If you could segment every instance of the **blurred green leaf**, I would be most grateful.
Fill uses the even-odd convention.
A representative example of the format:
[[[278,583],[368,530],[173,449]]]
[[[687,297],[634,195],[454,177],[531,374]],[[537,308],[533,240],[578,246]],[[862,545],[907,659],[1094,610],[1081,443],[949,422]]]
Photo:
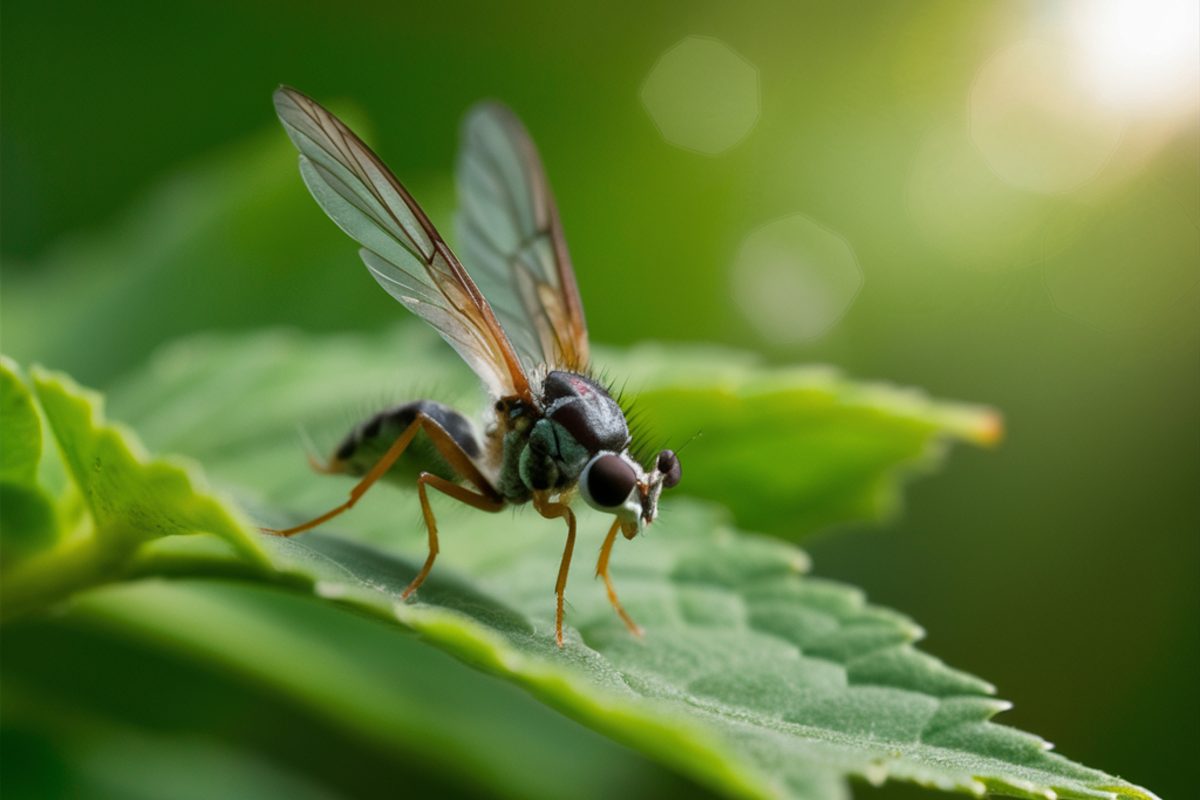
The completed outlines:
[[[703,797],[707,794],[644,757],[555,712],[513,685],[477,671],[398,628],[315,598],[270,586],[209,580],[148,581],[109,585],[83,594],[62,613],[47,619],[26,619],[5,628],[2,765],[5,789],[20,797],[191,798],[254,799],[293,798],[305,787],[324,787],[331,796],[369,798],[392,795],[401,781],[406,795],[451,798],[501,797],[516,800],[556,800],[564,795],[599,800],[619,795],[630,798]],[[73,795],[40,787],[21,792],[20,786],[56,780],[78,788]],[[49,766],[30,756],[30,748],[40,749],[58,763]],[[136,691],[117,691],[132,675],[136,675]]]
[[[51,501],[40,487],[23,485],[13,482],[0,482],[0,558],[3,562],[5,570],[28,555],[44,548],[53,541],[57,532],[57,523]]]
[[[189,474],[189,464],[149,459],[132,431],[104,420],[101,395],[78,386],[67,376],[36,369],[33,375],[34,387],[66,463],[89,508],[96,538],[115,544],[130,541],[137,543],[164,536],[200,532],[211,533],[226,541],[245,558],[262,559],[259,539],[238,516],[205,490],[198,475]]]
[[[1,590],[5,618],[40,607],[93,584],[118,578],[141,546],[154,539],[176,534],[207,533],[222,539],[244,560],[266,567],[258,538],[237,514],[204,489],[186,464],[148,459],[132,432],[104,420],[100,395],[77,386],[69,377],[34,369],[32,386],[76,488],[82,496],[88,513],[81,530],[62,531],[58,543],[7,569]],[[14,531],[4,537],[28,537],[27,525],[46,525],[47,511],[30,512],[30,501],[39,495],[27,493],[23,499],[12,493],[5,494],[19,501],[12,521]],[[24,437],[26,451],[30,450],[29,421],[32,405],[26,412],[3,417],[5,442],[9,440],[9,429]],[[22,408],[20,397],[32,404],[28,391],[12,371],[5,368],[5,393],[15,408]],[[29,489],[46,495],[39,485]]]
[[[4,446],[0,453],[0,480],[29,485],[35,482],[42,446],[41,427],[33,401],[28,389],[18,374],[16,365],[6,357],[0,356],[0,419],[4,420]]]
[[[796,539],[821,527],[855,521],[884,519],[898,507],[902,480],[916,470],[927,471],[939,464],[948,445],[959,441],[989,446],[998,440],[1003,429],[998,413],[982,407],[932,400],[919,390],[851,381],[830,367],[767,367],[745,352],[708,347],[643,345],[623,353],[603,352],[604,370],[625,383],[638,419],[652,441],[687,448],[682,457],[686,477],[679,491],[716,500],[733,511],[740,526]]]
[[[41,425],[33,399],[15,364],[8,357],[0,356],[0,418],[3,422],[3,446],[0,450],[0,557],[5,569],[25,556],[47,546],[53,541],[57,526],[51,499],[38,481],[38,467],[43,447]]]

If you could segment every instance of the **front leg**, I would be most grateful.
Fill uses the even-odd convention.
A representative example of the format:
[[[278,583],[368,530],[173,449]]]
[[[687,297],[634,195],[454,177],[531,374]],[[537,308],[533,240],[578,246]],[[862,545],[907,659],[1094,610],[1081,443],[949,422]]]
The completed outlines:
[[[618,598],[608,570],[610,554],[617,535],[622,529],[622,522],[618,517],[613,523],[602,545],[595,574],[603,579],[609,601],[619,616],[633,635],[640,637],[644,634],[642,627],[638,626],[623,608]]]
[[[556,597],[555,633],[556,644],[561,648],[564,644],[562,631],[564,614],[564,596],[574,544],[576,532],[576,521],[574,513],[567,504],[560,502],[553,502],[548,499],[548,492],[535,492],[533,496],[534,508],[545,518],[566,518],[568,529],[567,538],[555,587]]]

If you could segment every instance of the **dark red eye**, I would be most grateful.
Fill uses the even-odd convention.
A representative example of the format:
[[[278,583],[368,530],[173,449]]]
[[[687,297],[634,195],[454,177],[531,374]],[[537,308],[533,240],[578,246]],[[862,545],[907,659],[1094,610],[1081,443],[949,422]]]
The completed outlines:
[[[670,450],[662,450],[657,457],[657,469],[663,476],[663,486],[666,488],[672,488],[680,482],[681,478],[681,464],[676,454]]]
[[[596,458],[588,469],[586,489],[595,505],[605,508],[612,508],[622,505],[631,493],[636,482],[636,476],[631,466],[618,456],[613,454],[605,454]]]

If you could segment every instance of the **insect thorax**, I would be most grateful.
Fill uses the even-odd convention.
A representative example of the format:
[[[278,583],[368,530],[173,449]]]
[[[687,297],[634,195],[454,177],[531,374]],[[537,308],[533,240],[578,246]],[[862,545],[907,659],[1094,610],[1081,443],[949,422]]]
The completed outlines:
[[[591,457],[601,451],[621,452],[628,446],[630,438],[626,420],[618,404],[602,386],[580,374],[562,371],[551,371],[543,382],[541,399],[542,411],[538,417],[511,428],[505,437],[500,490],[511,502],[527,500],[533,490],[563,491],[574,485]]]

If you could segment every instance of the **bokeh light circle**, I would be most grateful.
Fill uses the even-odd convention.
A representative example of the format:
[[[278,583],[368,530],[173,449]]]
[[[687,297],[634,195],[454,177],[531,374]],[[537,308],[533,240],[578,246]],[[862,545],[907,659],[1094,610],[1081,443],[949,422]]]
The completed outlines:
[[[640,98],[646,110],[666,141],[678,147],[709,155],[720,154],[743,140],[755,126],[760,114],[760,95],[757,69],[725,43],[710,38],[689,36],[663,54],[647,76],[640,90]]]
[[[853,250],[847,241],[803,214],[795,214],[766,224],[747,235],[738,249],[731,271],[733,297],[745,317],[766,340],[786,345],[812,341],[825,335],[846,313],[863,285],[864,277]]]

